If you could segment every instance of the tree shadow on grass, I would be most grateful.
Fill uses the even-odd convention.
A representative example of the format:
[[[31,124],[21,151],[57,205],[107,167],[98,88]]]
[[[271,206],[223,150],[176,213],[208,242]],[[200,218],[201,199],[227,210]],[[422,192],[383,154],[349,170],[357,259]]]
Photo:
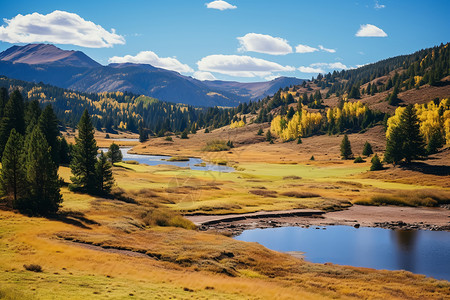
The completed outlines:
[[[430,165],[423,162],[411,162],[413,163],[402,165],[401,167],[402,169],[416,171],[425,174],[440,176],[449,176],[450,174],[450,166],[446,165]]]
[[[93,220],[86,218],[84,214],[80,212],[68,211],[64,211],[47,217],[48,219],[53,220],[59,221],[64,223],[76,226],[85,229],[92,229],[89,225],[100,225],[99,223]]]

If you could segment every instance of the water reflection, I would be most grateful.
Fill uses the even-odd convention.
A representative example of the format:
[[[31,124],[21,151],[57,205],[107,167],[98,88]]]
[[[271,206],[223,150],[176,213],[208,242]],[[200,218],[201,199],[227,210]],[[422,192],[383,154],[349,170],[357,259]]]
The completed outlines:
[[[442,279],[450,280],[450,232],[442,231],[404,230],[393,230],[377,228],[362,228],[356,229],[349,226],[330,226],[323,229],[292,227],[287,227],[249,230],[245,231],[235,239],[252,242],[257,242],[271,249],[284,252],[293,251],[304,252],[306,260],[318,263],[332,262],[337,264],[380,269],[397,270],[401,269]]]
[[[412,271],[410,272],[415,272],[415,248],[417,240],[418,231],[414,230],[391,230],[391,238],[394,244],[397,248],[396,254],[397,258],[398,269],[402,269]]]

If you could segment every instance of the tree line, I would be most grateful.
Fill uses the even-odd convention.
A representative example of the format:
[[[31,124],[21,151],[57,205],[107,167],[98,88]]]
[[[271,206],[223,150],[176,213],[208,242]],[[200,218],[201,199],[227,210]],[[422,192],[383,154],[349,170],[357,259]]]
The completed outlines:
[[[71,190],[93,194],[108,195],[114,183],[112,172],[112,163],[122,158],[117,154],[118,148],[113,146],[106,156],[102,151],[98,156],[98,149],[94,136],[95,129],[92,124],[88,111],[85,110],[78,125],[78,136],[74,145],[69,145],[60,132],[58,119],[51,105],[46,105],[42,111],[37,100],[25,101],[20,92],[16,90],[9,94],[5,88],[0,88],[0,156],[1,160],[0,181],[0,196],[4,197],[10,206],[31,215],[47,215],[57,212],[63,200],[60,189],[63,182],[58,175],[59,164],[69,164],[73,175],[71,179],[73,183],[68,186]]]

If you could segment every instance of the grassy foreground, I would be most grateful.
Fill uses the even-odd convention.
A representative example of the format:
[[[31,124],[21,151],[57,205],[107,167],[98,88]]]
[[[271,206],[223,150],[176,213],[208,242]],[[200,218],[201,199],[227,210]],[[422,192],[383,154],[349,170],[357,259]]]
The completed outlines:
[[[364,167],[344,168],[337,166],[328,169],[315,165],[273,165],[269,171],[261,164],[242,164],[243,171],[220,175],[166,167],[119,164],[114,170],[123,201],[98,198],[63,190],[64,201],[61,213],[53,219],[31,218],[9,211],[0,211],[0,299],[78,299],[82,298],[115,299],[133,298],[144,299],[243,299],[312,299],[325,298],[434,299],[445,298],[450,292],[450,283],[402,271],[381,271],[328,264],[315,264],[306,262],[288,255],[269,250],[255,243],[245,243],[225,236],[189,230],[189,223],[177,215],[175,211],[215,213],[256,211],[261,209],[272,210],[303,207],[334,209],[349,205],[348,196],[357,194],[356,189],[380,189],[374,185],[368,185],[350,177],[364,171]],[[151,219],[161,220],[168,211],[176,227],[161,227]],[[42,267],[43,272],[26,271],[23,265],[36,264]],[[67,180],[70,169],[61,166],[60,175]]]

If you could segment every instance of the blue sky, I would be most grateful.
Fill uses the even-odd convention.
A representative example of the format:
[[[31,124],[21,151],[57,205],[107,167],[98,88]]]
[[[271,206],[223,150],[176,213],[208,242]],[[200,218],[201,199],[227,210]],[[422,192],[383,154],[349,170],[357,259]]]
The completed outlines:
[[[450,38],[450,1],[403,1],[397,0],[317,1],[283,0],[272,1],[256,0],[202,1],[195,0],[137,1],[92,0],[88,1],[26,1],[16,0],[2,3],[0,12],[3,19],[0,25],[0,52],[15,44],[22,45],[31,42],[50,42],[65,50],[80,50],[102,64],[128,61],[150,63],[202,79],[213,79],[245,81],[262,81],[279,76],[293,76],[301,78],[316,76],[318,71],[326,72],[341,68],[350,68],[398,55],[411,53],[420,49],[448,42]],[[360,34],[355,36],[362,27]]]

